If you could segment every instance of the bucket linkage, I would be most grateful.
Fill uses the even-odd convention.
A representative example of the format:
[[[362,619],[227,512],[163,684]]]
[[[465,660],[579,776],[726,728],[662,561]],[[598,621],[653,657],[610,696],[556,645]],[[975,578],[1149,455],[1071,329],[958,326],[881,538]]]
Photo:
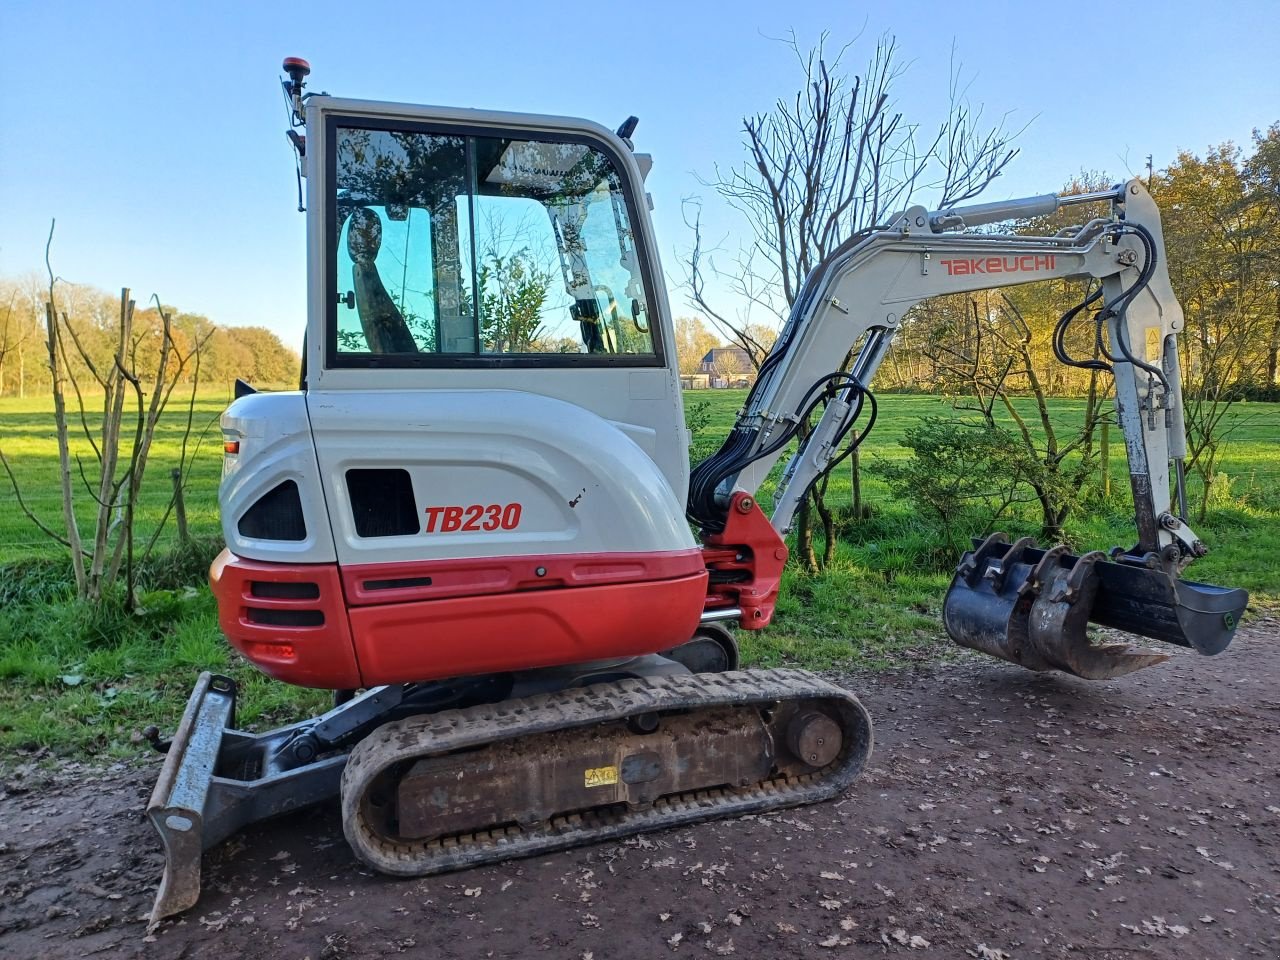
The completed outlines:
[[[1249,598],[1246,591],[1182,580],[1129,554],[1110,559],[1100,550],[1075,557],[1062,544],[1047,550],[1036,547],[1029,536],[1011,544],[1005,534],[994,532],[962,557],[944,600],[943,619],[949,636],[958,644],[1037,671],[1058,670],[1086,679],[1111,679],[1168,660],[1167,653],[1133,648],[1121,641],[1096,646],[1086,632],[1090,622],[1214,655],[1228,646]]]

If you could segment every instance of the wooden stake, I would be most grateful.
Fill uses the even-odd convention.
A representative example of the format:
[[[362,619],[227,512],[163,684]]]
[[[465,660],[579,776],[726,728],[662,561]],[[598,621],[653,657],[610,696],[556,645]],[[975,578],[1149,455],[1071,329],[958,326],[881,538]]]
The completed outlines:
[[[182,481],[182,471],[178,468],[174,468],[171,472],[173,491],[175,516],[180,542],[185,545],[189,542],[189,533],[184,500]]]

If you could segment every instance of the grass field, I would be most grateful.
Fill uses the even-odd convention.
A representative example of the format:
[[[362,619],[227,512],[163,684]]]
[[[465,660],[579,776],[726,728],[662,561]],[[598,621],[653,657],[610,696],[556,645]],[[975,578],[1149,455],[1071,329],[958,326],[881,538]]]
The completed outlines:
[[[29,399],[0,398],[0,445],[19,480],[24,500],[40,518],[57,530],[62,527],[61,496],[58,486],[58,456],[51,403],[47,398]],[[218,535],[217,488],[221,472],[222,452],[218,418],[232,398],[226,393],[203,392],[195,403],[188,445],[188,459],[193,461],[185,496],[188,519],[193,535]],[[161,419],[151,452],[146,481],[136,512],[139,537],[148,537],[163,515],[173,493],[169,473],[178,464],[187,423],[185,407],[175,393],[173,411]],[[31,556],[49,556],[51,544],[16,507],[6,477],[0,478],[0,563]],[[72,433],[71,453],[85,459],[86,471],[92,476],[93,450],[82,432]],[[90,518],[97,506],[79,486],[81,521]]]
[[[209,668],[231,674],[243,684],[240,721],[258,728],[322,709],[326,695],[270,682],[230,653],[218,630],[212,601],[201,573],[217,543],[216,489],[222,463],[217,418],[229,398],[206,393],[197,403],[190,439],[195,458],[186,493],[187,515],[199,543],[186,553],[147,566],[143,614],[127,614],[110,602],[91,609],[70,599],[65,562],[22,514],[7,486],[0,486],[0,762],[40,749],[121,756],[139,751],[130,734],[147,723],[173,728],[197,671]],[[928,414],[947,414],[948,405],[934,396],[882,396],[879,422],[863,449],[863,490],[874,516],[862,522],[842,521],[835,565],[819,576],[789,569],[773,627],[759,634],[738,632],[747,662],[763,665],[798,664],[817,667],[854,661],[868,667],[938,658],[951,648],[943,641],[938,609],[955,559],[910,504],[896,502],[871,465],[908,455],[898,443],[905,429]],[[1195,528],[1213,551],[1193,568],[1196,579],[1247,588],[1264,607],[1280,600],[1280,563],[1273,546],[1280,541],[1280,404],[1241,404],[1234,409],[1222,469],[1228,478],[1217,490],[1209,518]],[[49,404],[43,400],[0,399],[0,443],[17,474],[28,504],[53,527],[61,523],[56,447]],[[1112,494],[1102,498],[1100,482],[1066,528],[1076,547],[1101,548],[1131,543],[1133,532],[1122,441],[1113,433]],[[139,514],[139,537],[146,539],[164,514],[171,494],[169,471],[178,462],[186,415],[166,417],[157,436]],[[685,395],[695,426],[695,454],[715,449],[742,403],[743,391],[700,391]],[[850,502],[849,474],[843,468],[831,483],[828,499],[837,508]],[[1079,401],[1055,400],[1051,415],[1064,424],[1079,416]],[[1036,524],[1030,516],[1011,524],[1013,533],[1034,533]],[[157,545],[167,549],[176,542],[171,520]],[[91,455],[83,436],[75,446],[80,455]],[[768,507],[768,488],[759,497]]]
[[[868,666],[947,653],[939,617],[940,605],[955,559],[939,546],[939,534],[906,503],[898,502],[872,466],[878,461],[904,459],[910,452],[899,444],[905,430],[925,417],[950,415],[949,403],[932,395],[882,395],[876,427],[862,448],[862,492],[873,511],[872,520],[841,525],[835,567],[816,577],[789,568],[774,626],[760,634],[738,633],[745,650],[756,662],[769,665],[796,662],[820,666],[854,658]],[[1280,558],[1272,547],[1280,537],[1280,404],[1245,403],[1235,406],[1229,415],[1230,433],[1221,462],[1221,478],[1205,522],[1194,527],[1212,551],[1191,569],[1194,579],[1249,589],[1256,607],[1280,602]],[[1099,476],[1083,508],[1067,519],[1069,543],[1080,549],[1107,549],[1115,545],[1131,546],[1134,535],[1129,481],[1119,431],[1112,430],[1110,497],[1102,497]],[[695,448],[714,449],[742,403],[743,391],[702,391],[686,393],[686,410],[706,405],[690,419],[708,424],[694,435]],[[1068,427],[1082,417],[1083,401],[1054,398],[1049,409],[1055,426]],[[832,479],[827,500],[836,507],[851,501],[850,474],[842,468]],[[1015,535],[1036,535],[1039,525],[1030,515],[1000,527]],[[1032,401],[1017,404],[1034,424]],[[771,504],[770,490],[763,489],[760,498],[766,511]],[[1191,494],[1200,492],[1193,480]]]

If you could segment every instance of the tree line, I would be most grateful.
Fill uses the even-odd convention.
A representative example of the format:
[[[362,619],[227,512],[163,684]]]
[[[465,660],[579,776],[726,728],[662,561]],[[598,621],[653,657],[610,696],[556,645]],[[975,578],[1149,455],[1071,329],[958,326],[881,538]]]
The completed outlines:
[[[1255,132],[1249,150],[1228,142],[1199,154],[1184,150],[1167,168],[1152,173],[1149,188],[1160,207],[1170,279],[1185,313],[1186,325],[1179,341],[1183,378],[1191,396],[1280,401],[1280,123]],[[1055,281],[1014,288],[1002,294],[941,298],[923,304],[908,316],[878,379],[879,388],[950,393],[972,383],[974,362],[990,368],[1002,366],[1015,340],[1026,357],[1018,360],[1008,386],[1016,392],[1032,392],[1031,377],[1047,395],[1084,396],[1097,386],[1088,372],[1056,362],[1051,339],[1059,317],[1085,295],[1083,282]],[[1081,207],[1017,224],[1016,231],[1045,235],[1104,212],[1100,204],[1096,211]],[[1106,189],[1117,180],[1095,172],[1071,179],[1060,192],[1071,194]],[[1089,355],[1093,348],[1088,324],[1077,325],[1073,355]],[[986,335],[982,351],[975,345]]]
[[[200,382],[216,388],[229,385],[237,377],[258,385],[297,386],[300,370],[300,354],[284,345],[274,332],[259,326],[223,326],[204,316],[165,305],[177,355],[186,355],[200,344]],[[49,299],[48,281],[33,275],[19,278],[0,278],[0,397],[48,396],[51,386],[47,344],[46,303]],[[87,359],[74,349],[68,355],[68,374],[84,381],[89,361],[101,368],[110,368],[120,325],[119,295],[89,286],[62,283],[58,289],[58,306],[73,326]],[[139,369],[153,373],[160,356],[164,322],[159,309],[154,303],[133,312],[131,338]],[[178,379],[187,382],[197,374],[193,363],[182,370]]]

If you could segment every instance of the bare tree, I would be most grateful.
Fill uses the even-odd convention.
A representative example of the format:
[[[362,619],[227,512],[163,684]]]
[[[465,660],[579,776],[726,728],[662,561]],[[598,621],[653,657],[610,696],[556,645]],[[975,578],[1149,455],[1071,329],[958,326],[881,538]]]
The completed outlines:
[[[16,287],[10,290],[5,306],[3,318],[0,322],[0,395],[3,395],[5,384],[5,372],[7,360],[11,355],[19,352],[31,333],[20,325],[20,318],[15,318],[15,307],[18,302],[18,292]]]
[[[0,325],[0,396],[11,385],[15,396],[22,397],[26,395],[28,377],[27,360],[28,352],[39,339],[38,335],[42,325],[42,312],[35,309],[44,301],[39,292],[39,281],[33,276],[3,283],[0,301],[4,303],[4,310]],[[16,376],[14,369],[13,360],[16,360]]]
[[[792,97],[778,99],[770,110],[743,119],[743,145],[748,157],[741,165],[718,169],[706,183],[746,224],[746,238],[723,269],[715,262],[719,249],[706,247],[699,204],[689,201],[684,214],[695,238],[685,266],[689,302],[714,322],[730,341],[744,348],[758,368],[768,351],[752,324],[766,318],[774,328],[787,316],[808,273],[848,237],[882,223],[923,191],[931,192],[941,208],[979,195],[1016,155],[1003,124],[985,125],[981,111],[965,102],[958,69],[952,69],[944,118],[931,128],[910,120],[896,109],[890,95],[905,69],[894,37],[881,37],[861,74],[848,75],[843,64],[853,45],[849,43],[827,58],[828,35],[824,33],[813,48],[804,51],[793,34],[783,42],[797,57],[804,84]],[[807,501],[797,517],[797,550],[805,563],[816,568]],[[834,522],[822,499],[826,478],[816,486],[812,501],[822,520],[826,538],[824,562],[834,554]],[[708,281],[714,280],[744,306],[732,315],[716,303]]]
[[[121,293],[110,368],[96,360],[68,313],[60,308],[58,283],[49,259],[54,230],[52,224],[45,252],[49,283],[45,305],[46,339],[58,450],[63,529],[58,531],[41,520],[27,505],[11,465],[0,449],[0,459],[21,510],[46,535],[69,550],[79,597],[97,602],[125,569],[128,601],[133,602],[134,513],[159,420],[183,372],[194,358],[198,370],[199,354],[209,336],[196,340],[186,353],[182,351],[168,312],[156,301],[161,323],[154,374],[144,370],[139,361],[147,334],[134,332],[135,304],[126,287]],[[91,525],[83,533],[76,506],[86,498],[93,502]],[[72,449],[72,434],[82,434],[94,460],[86,467],[86,458]],[[90,415],[87,399],[95,399],[101,393],[101,410]]]

